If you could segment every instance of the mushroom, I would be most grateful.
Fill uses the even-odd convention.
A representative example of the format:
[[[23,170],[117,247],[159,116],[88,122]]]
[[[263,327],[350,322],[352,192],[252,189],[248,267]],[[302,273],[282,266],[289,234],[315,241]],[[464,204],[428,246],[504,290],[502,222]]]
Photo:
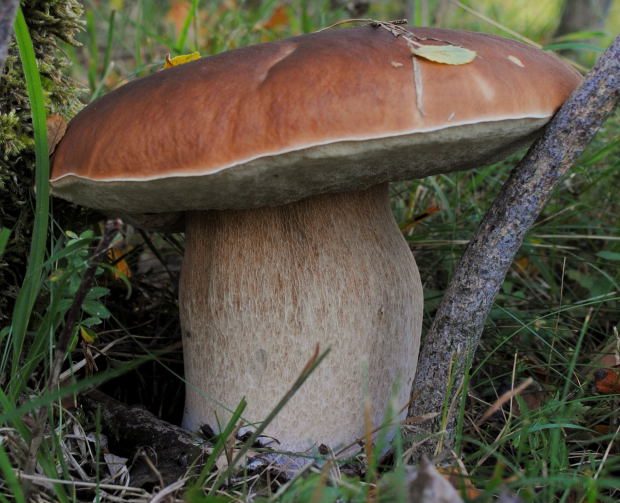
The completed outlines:
[[[278,439],[281,448],[298,452],[321,443],[337,449],[365,435],[363,402],[370,399],[373,427],[378,426],[391,399],[398,410],[407,404],[416,367],[423,308],[422,287],[414,259],[390,212],[387,183],[492,164],[532,141],[576,85],[581,77],[554,56],[512,40],[464,31],[399,27],[377,22],[367,26],[329,30],[230,51],[179,66],[130,82],[87,106],[72,121],[54,156],[51,183],[54,195],[110,213],[184,218],[186,245],[180,288],[180,307],[187,388],[183,426],[193,430],[206,423],[217,430],[243,396],[247,399],[246,419],[252,423],[263,420],[299,374],[317,344],[332,351],[265,432]],[[412,44],[463,47],[476,52],[473,62],[461,65],[438,64],[412,54]]]

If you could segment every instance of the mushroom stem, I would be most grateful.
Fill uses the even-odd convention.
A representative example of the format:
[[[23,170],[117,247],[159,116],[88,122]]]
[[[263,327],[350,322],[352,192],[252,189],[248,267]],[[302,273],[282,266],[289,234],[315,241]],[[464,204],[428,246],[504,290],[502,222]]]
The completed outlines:
[[[186,248],[180,290],[180,304],[187,390],[184,426],[193,430],[206,423],[216,430],[231,417],[219,403],[233,409],[244,395],[248,403],[245,418],[254,422],[262,421],[298,376],[318,342],[323,350],[330,346],[332,352],[265,431],[280,441],[280,448],[298,452],[322,443],[336,449],[364,435],[364,399],[370,397],[374,428],[381,423],[392,396],[399,409],[407,403],[416,367],[422,316],[422,289],[415,261],[390,212],[387,183],[359,192],[320,195],[279,207],[243,210],[188,212],[186,222]]]

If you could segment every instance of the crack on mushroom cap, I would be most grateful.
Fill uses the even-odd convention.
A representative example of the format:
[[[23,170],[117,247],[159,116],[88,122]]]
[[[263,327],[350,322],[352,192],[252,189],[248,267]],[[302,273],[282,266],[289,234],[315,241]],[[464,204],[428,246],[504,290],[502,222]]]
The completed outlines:
[[[258,83],[259,87],[268,80],[270,73],[276,70],[276,67],[293,54],[297,48],[297,44],[289,43],[291,44],[282,45],[279,49],[273,60],[266,62],[267,69],[262,69],[261,73],[258,78]]]

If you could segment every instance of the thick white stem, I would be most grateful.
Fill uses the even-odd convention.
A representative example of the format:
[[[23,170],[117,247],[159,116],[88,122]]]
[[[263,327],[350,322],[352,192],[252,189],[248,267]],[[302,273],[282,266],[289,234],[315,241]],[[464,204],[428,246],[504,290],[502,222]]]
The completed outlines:
[[[374,427],[380,424],[391,399],[398,409],[407,403],[416,367],[422,314],[422,288],[414,259],[391,214],[386,184],[360,192],[322,195],[279,207],[250,210],[193,212],[186,216],[186,252],[183,268],[180,298],[187,392],[184,426],[193,430],[206,423],[215,429],[228,421],[230,414],[218,402],[233,410],[244,395],[249,402],[244,417],[253,422],[262,421],[298,376],[319,342],[322,349],[332,348],[329,355],[265,432],[279,440],[281,449],[300,451],[323,442],[335,449],[364,435],[364,399],[371,399]]]

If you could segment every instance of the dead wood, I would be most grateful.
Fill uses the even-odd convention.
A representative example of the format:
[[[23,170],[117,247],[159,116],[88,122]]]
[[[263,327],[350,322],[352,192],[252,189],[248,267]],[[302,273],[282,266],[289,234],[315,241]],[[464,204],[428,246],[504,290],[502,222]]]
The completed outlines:
[[[109,438],[109,446],[114,452],[132,459],[140,451],[145,453],[149,458],[148,464],[138,458],[132,470],[132,485],[136,484],[140,486],[157,481],[160,475],[166,485],[180,479],[193,464],[206,452],[205,441],[184,429],[160,419],[142,407],[125,405],[99,391],[93,390],[81,396],[80,403],[84,409],[91,412],[100,411],[102,428]],[[154,472],[150,465],[151,463],[158,473]]]

